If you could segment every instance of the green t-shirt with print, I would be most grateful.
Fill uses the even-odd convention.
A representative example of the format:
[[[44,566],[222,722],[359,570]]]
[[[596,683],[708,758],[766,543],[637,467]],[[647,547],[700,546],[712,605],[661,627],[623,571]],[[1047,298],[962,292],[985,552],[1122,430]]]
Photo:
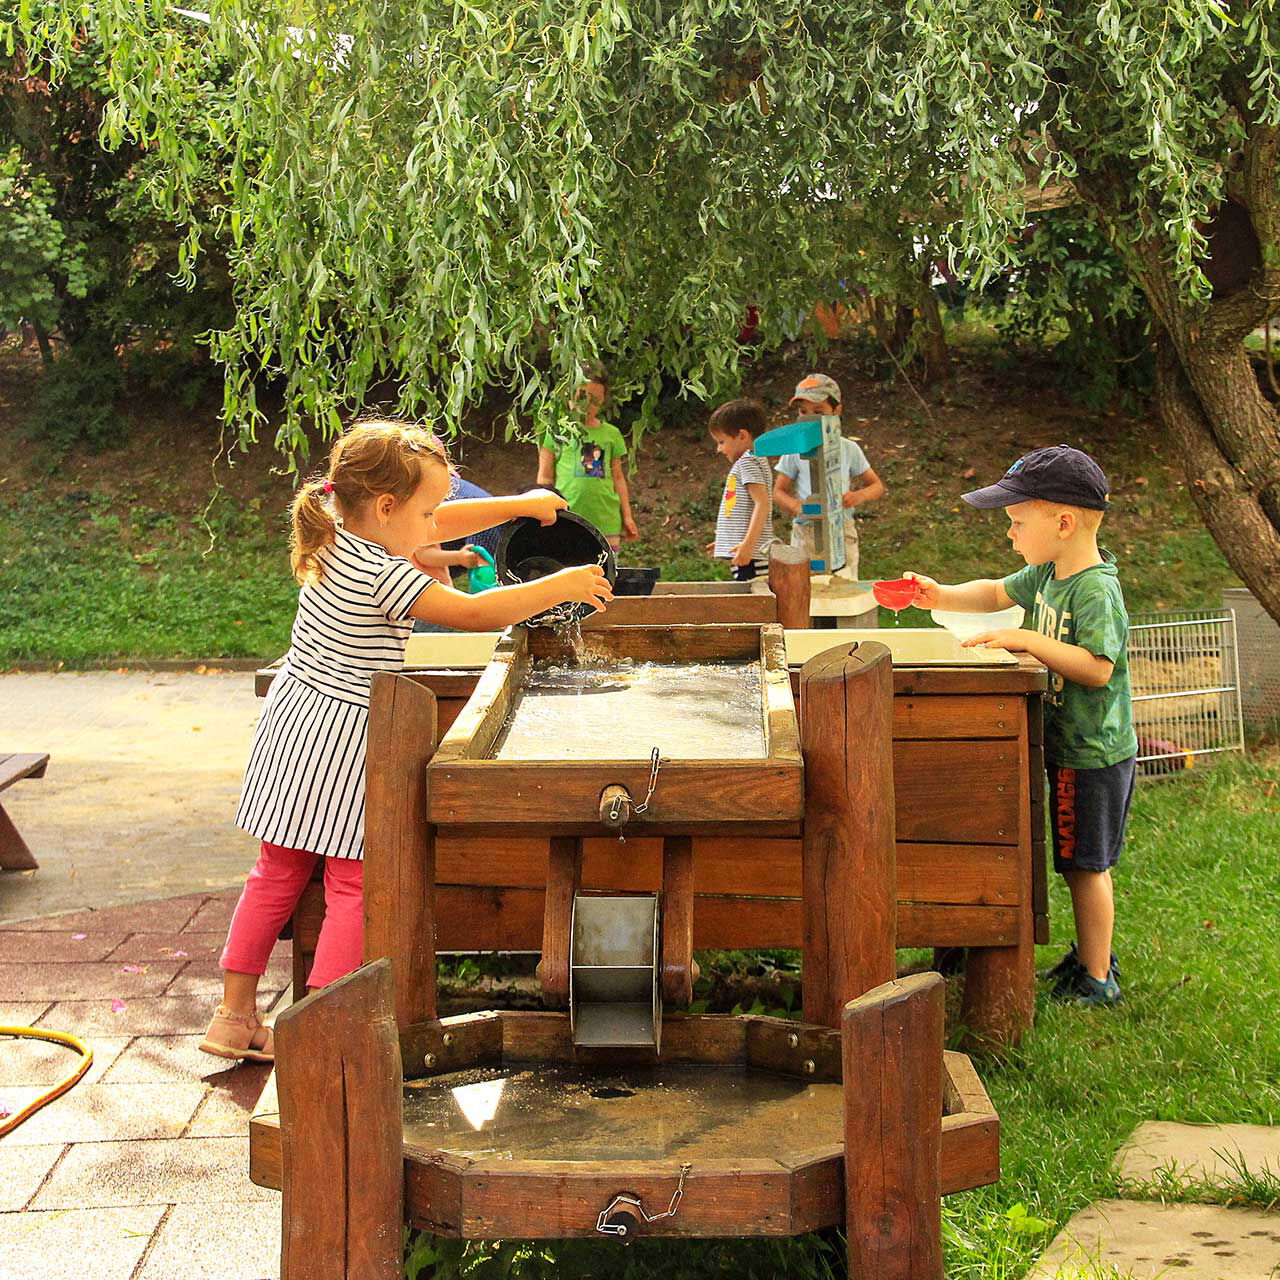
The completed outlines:
[[[1137,743],[1133,721],[1127,653],[1129,622],[1114,556],[1103,550],[1103,562],[1060,580],[1055,577],[1055,564],[1030,565],[1004,578],[1003,587],[1010,598],[1029,612],[1028,628],[1107,659],[1115,665],[1109,682],[1101,688],[1090,688],[1069,680],[1051,670],[1045,708],[1045,757],[1049,763],[1074,768],[1104,768],[1136,755]]]
[[[587,520],[606,536],[619,537],[622,531],[620,500],[615,487],[612,470],[614,460],[626,456],[627,446],[617,427],[601,422],[592,428],[579,423],[568,423],[545,434],[539,443],[555,455],[555,486],[564,497],[571,511]]]

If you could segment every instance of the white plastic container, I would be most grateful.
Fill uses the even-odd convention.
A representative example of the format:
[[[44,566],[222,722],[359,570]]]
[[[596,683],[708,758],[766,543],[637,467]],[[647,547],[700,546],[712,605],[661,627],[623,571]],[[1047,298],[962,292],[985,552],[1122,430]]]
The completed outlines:
[[[985,613],[978,613],[934,610],[930,611],[931,618],[962,641],[990,631],[1005,629],[1016,629],[1022,626],[1024,618],[1024,610],[1021,606],[1015,605],[1007,609]]]

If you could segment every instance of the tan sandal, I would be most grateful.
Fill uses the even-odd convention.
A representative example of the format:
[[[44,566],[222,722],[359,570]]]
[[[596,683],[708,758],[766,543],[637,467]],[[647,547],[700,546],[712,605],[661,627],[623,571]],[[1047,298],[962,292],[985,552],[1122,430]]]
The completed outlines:
[[[199,1047],[201,1051],[218,1057],[266,1062],[274,1062],[273,1030],[262,1023],[256,1014],[238,1014],[220,1004]]]

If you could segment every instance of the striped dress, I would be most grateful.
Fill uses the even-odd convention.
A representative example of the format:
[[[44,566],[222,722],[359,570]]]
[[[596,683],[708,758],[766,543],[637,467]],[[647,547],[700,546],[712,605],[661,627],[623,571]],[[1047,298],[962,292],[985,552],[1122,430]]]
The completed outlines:
[[[267,697],[255,732],[235,823],[268,843],[339,858],[363,858],[366,741],[371,678],[374,672],[401,669],[413,622],[408,612],[432,581],[409,561],[339,527],[335,542],[319,553],[324,576],[301,587],[290,647]]]

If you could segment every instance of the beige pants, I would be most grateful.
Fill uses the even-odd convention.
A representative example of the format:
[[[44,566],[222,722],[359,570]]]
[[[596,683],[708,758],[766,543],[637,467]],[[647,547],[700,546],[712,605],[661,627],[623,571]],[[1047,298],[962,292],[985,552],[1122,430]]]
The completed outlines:
[[[846,563],[835,576],[854,581],[858,580],[859,556],[859,537],[856,519],[846,515],[843,523]],[[791,533],[790,544],[805,551],[811,560],[815,557],[814,534],[814,526],[810,524],[793,523]]]

